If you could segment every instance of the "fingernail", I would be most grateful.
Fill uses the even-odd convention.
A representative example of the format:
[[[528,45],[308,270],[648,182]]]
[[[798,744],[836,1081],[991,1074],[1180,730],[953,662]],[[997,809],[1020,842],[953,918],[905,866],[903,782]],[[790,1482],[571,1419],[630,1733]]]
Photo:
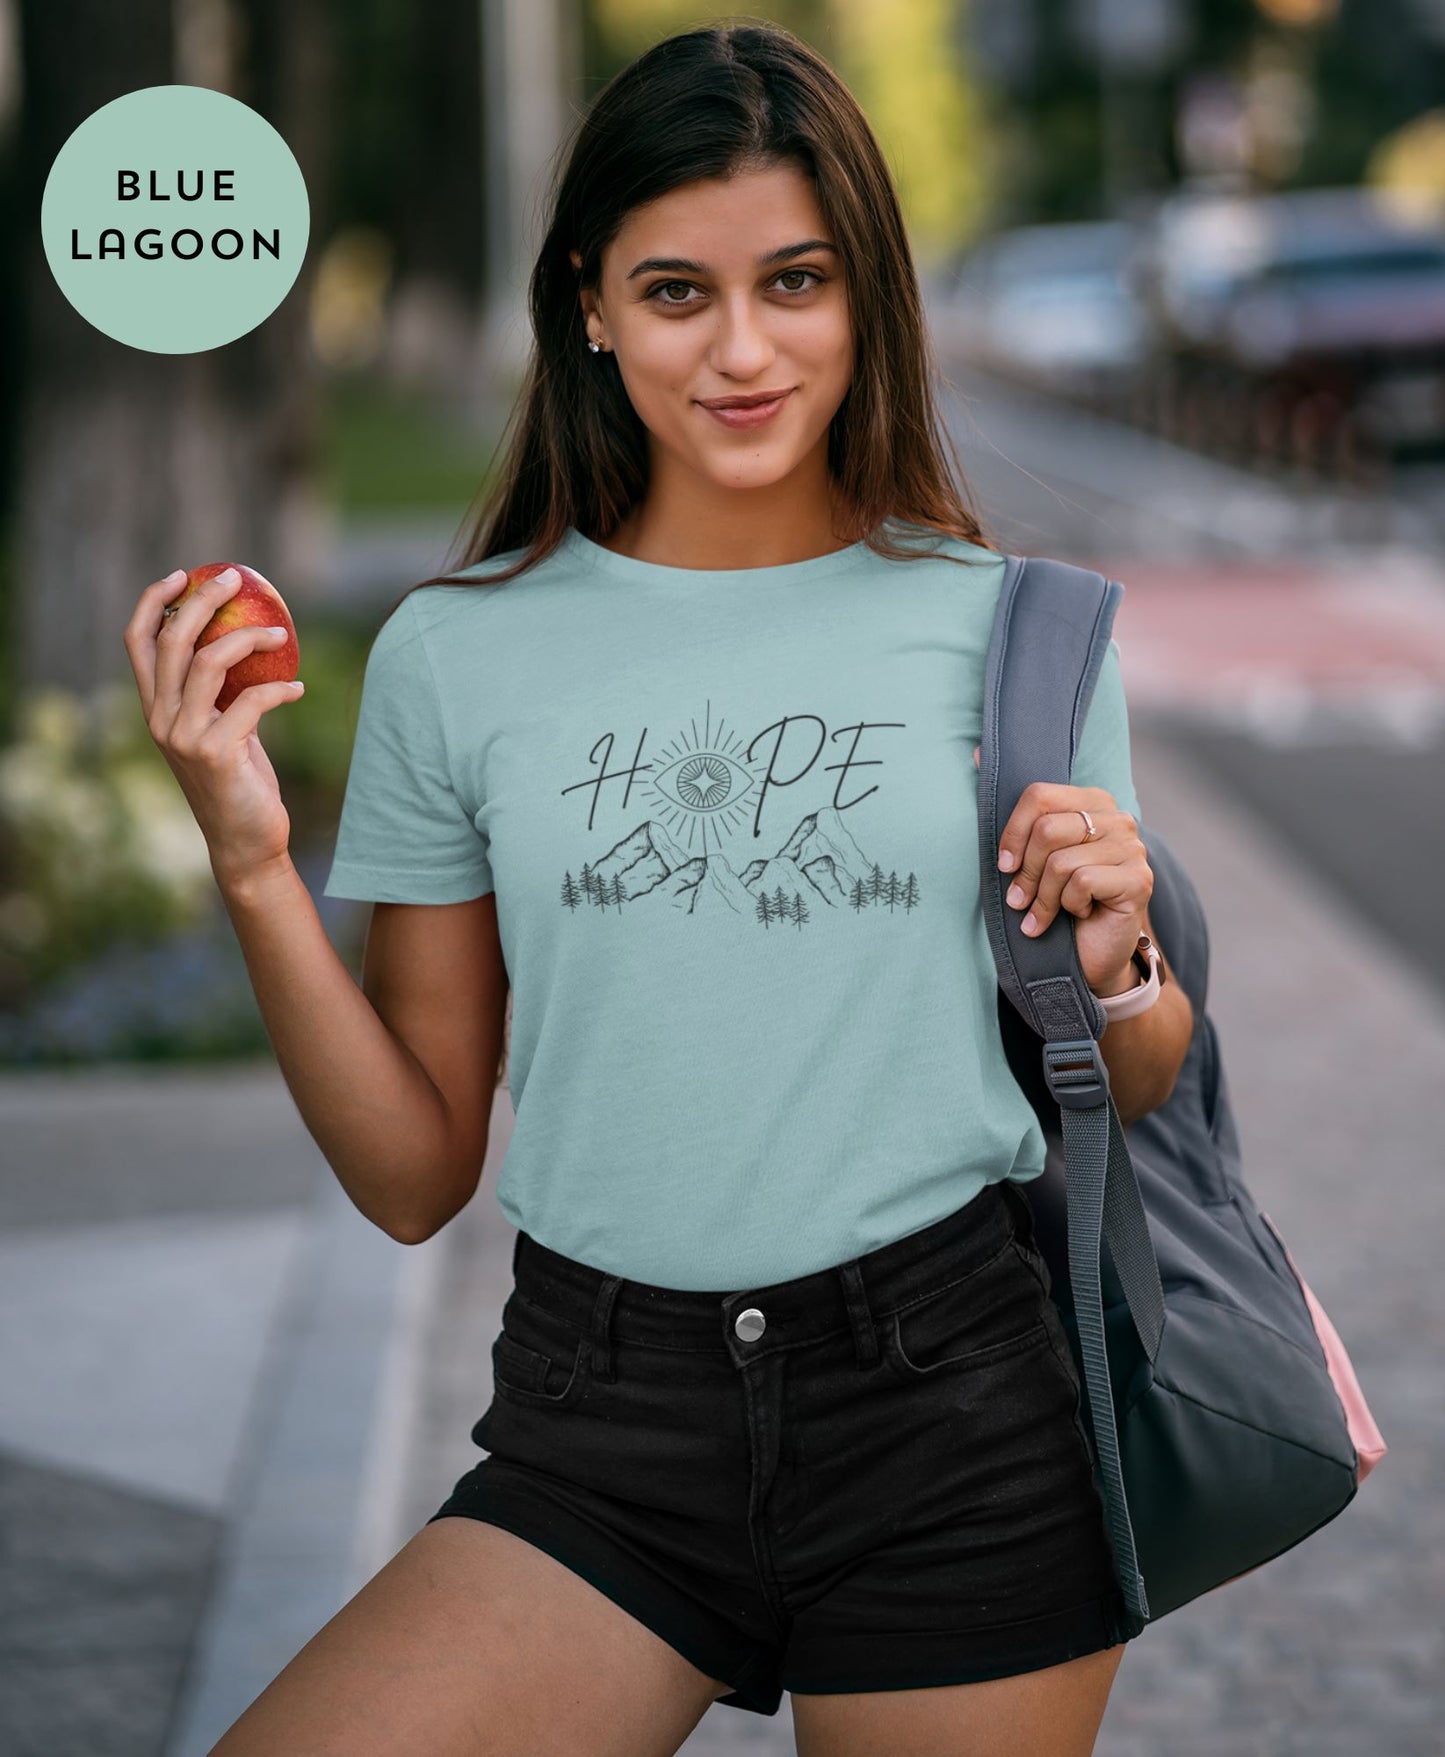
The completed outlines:
[[[178,584],[187,578],[187,570],[181,568],[177,568],[167,575],[165,583],[172,584]]]
[[[1013,851],[1004,849],[999,853],[998,864],[1000,870],[1007,872],[1014,870],[1017,863],[1017,859]]]
[[[233,567],[229,567],[216,576],[217,583],[223,586],[238,582],[240,578],[239,572]]]
[[[1006,899],[1009,905],[1016,908],[1021,906],[1025,899],[1025,895],[1020,886],[1016,884],[1010,887],[1007,893]]]
[[[287,632],[284,626],[271,626],[265,631],[275,635],[283,635]]]
[[[1036,931],[1038,924],[1033,913],[1031,911],[1024,919],[1021,925],[1024,932],[1031,934]]]

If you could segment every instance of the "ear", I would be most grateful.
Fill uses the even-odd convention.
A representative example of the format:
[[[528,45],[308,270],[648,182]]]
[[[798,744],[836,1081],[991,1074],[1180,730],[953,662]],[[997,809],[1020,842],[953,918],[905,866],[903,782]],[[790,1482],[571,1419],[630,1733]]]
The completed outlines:
[[[585,327],[595,321],[600,322],[601,316],[595,289],[580,289],[578,296]]]
[[[584,318],[584,322],[596,313],[596,302],[595,291],[590,289],[579,289],[578,295]],[[573,249],[569,251],[569,259],[574,272],[580,273],[581,257],[579,250]]]

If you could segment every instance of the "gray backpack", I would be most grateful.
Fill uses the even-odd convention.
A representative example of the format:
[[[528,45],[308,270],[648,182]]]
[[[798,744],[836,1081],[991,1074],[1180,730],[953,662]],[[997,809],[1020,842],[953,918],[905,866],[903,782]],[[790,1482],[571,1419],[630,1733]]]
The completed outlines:
[[[1097,1041],[1107,1024],[1075,957],[1073,917],[1065,908],[1032,940],[1003,898],[1010,879],[997,868],[998,835],[1027,784],[1037,779],[1066,782],[1124,586],[1071,563],[1008,556],[987,662],[978,794],[983,907],[998,969],[1000,1022],[1011,1067],[1037,1110],[1049,1149],[1043,1176],[1022,1184],[1085,1395],[1097,1486],[1132,1630],[1288,1550],[1339,1514],[1386,1449],[1338,1337],[1277,1231],[1247,1190],[1216,1032],[1206,1010],[1209,946],[1201,900],[1160,832],[1139,821],[1155,880],[1149,916],[1172,972],[1192,1000],[1197,1024],[1171,1098],[1125,1131],[1113,1103]]]

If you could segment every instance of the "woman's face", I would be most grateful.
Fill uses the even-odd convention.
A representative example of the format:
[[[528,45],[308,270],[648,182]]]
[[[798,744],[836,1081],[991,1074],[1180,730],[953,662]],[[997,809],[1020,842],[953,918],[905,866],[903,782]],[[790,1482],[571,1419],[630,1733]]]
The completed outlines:
[[[787,165],[684,185],[630,214],[603,255],[600,286],[580,293],[589,337],[613,353],[629,397],[652,439],[677,464],[727,489],[763,487],[782,480],[821,445],[853,375],[853,340],[842,267],[809,179],[798,167]],[[719,399],[755,398],[760,392],[778,392],[777,399],[751,415],[716,414],[706,405]]]

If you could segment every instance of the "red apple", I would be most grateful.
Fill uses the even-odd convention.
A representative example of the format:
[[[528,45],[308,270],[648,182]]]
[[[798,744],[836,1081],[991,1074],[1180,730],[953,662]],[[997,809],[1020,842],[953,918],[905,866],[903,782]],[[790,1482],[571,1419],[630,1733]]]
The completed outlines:
[[[241,576],[241,583],[196,636],[197,650],[233,630],[252,625],[285,627],[288,637],[278,646],[263,646],[237,660],[228,670],[216,698],[217,708],[224,712],[244,689],[259,683],[295,680],[299,666],[299,649],[294,622],[278,590],[258,572],[242,564],[221,561],[190,569],[185,587],[167,609],[177,609],[204,583],[233,566]]]

